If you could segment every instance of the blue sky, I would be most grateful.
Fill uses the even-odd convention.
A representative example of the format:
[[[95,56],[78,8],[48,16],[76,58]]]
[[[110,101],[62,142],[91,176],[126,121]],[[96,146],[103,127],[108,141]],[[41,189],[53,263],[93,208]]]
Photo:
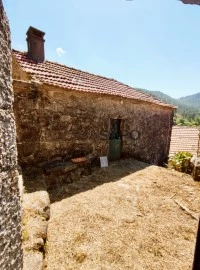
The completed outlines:
[[[59,0],[55,1],[49,0],[3,0],[5,9],[10,22],[12,42],[12,47],[19,50],[26,51],[26,31],[30,25],[45,32],[45,49],[46,59],[54,61],[93,73],[116,79],[129,85],[135,87],[161,91],[175,98],[200,92],[200,6],[184,5],[179,0],[135,0],[131,1],[121,0]]]

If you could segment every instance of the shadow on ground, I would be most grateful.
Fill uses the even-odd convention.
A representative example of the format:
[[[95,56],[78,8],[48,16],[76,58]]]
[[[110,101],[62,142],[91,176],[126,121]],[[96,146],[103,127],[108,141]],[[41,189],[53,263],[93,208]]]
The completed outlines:
[[[23,170],[23,175],[25,190],[25,192],[29,193],[41,190],[46,190],[48,191],[51,203],[70,197],[82,192],[93,189],[98,186],[106,183],[118,181],[121,178],[140,170],[144,169],[151,165],[132,159],[118,160],[120,161],[111,162],[107,168],[102,168],[95,166],[96,167],[91,166],[86,169],[82,175],[74,173],[73,183],[69,183],[68,175],[66,174],[61,178],[56,175],[47,175],[40,169]]]

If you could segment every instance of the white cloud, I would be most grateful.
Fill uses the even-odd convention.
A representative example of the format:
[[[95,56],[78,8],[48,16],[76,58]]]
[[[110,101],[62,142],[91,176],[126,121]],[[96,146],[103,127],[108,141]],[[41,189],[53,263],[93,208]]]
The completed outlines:
[[[56,48],[57,55],[60,57],[66,53],[66,51],[61,48]]]

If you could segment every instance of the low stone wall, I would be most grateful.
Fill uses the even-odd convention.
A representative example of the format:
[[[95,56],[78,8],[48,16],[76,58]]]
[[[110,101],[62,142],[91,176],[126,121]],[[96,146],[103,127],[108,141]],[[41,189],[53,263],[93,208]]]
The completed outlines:
[[[47,234],[47,223],[50,217],[50,202],[48,194],[45,190],[36,192],[24,194],[23,199],[22,233],[23,239],[24,264],[23,270],[40,270],[44,269],[44,259],[45,246]]]
[[[11,61],[10,38],[10,32],[7,18],[4,12],[2,1],[0,0],[0,240],[0,270],[15,270],[22,269],[21,233],[20,218],[21,214],[20,207],[20,199],[18,185],[18,173],[16,169],[17,165],[16,137],[15,134],[15,124],[12,104],[13,100],[11,76]]]

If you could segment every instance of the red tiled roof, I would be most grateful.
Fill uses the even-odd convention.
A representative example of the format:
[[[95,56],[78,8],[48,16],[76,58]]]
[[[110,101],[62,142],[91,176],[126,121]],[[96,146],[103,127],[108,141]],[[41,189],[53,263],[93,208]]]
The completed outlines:
[[[188,127],[178,126],[174,126],[172,129],[171,141],[170,145],[170,149],[169,154],[170,156],[178,152],[179,151],[186,151],[192,153],[193,155],[197,154],[199,138],[200,130],[196,127]]]
[[[165,103],[148,94],[139,91],[129,86],[112,79],[96,75],[86,72],[53,62],[47,61],[42,62],[44,63],[36,63],[28,57],[26,53],[13,50],[13,53],[16,59],[24,71],[25,71],[42,82],[47,84],[54,85],[65,88],[73,90],[89,92],[112,95],[128,98],[139,100],[156,104],[162,106],[168,107],[175,108],[173,105]]]

